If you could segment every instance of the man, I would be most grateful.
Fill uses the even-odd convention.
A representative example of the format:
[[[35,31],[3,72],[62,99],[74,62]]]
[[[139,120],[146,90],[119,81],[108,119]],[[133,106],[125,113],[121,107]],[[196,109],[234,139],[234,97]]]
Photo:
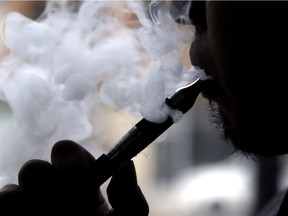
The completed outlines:
[[[287,82],[284,76],[287,69],[287,61],[286,54],[288,45],[286,25],[288,20],[288,2],[262,1],[251,2],[247,1],[192,1],[189,16],[196,29],[196,35],[191,47],[190,55],[192,64],[205,70],[207,74],[214,77],[201,92],[210,101],[213,120],[222,131],[223,138],[234,146],[235,150],[254,158],[261,157],[274,157],[288,153],[288,144],[286,138],[287,111],[285,107],[286,103],[286,90]],[[39,209],[45,209],[48,214],[56,213],[90,215],[107,215],[109,210],[98,188],[90,182],[86,170],[94,159],[87,151],[71,141],[61,141],[56,143],[51,153],[52,164],[42,161],[28,161],[21,169],[19,175],[19,185],[10,185],[2,190],[0,198],[0,205],[3,210],[19,212],[19,209],[40,214]],[[149,209],[146,201],[137,183],[133,162],[130,161],[120,167],[118,172],[113,175],[107,191],[110,203],[114,210],[111,214],[118,215],[148,215]],[[285,215],[285,202],[282,198],[269,211],[270,215]],[[175,1],[175,6],[182,3]]]
[[[276,127],[287,119],[287,115],[284,111],[284,103],[283,99],[285,80],[274,76],[284,70],[286,64],[284,55],[287,45],[286,39],[287,33],[283,30],[283,26],[287,19],[287,2],[249,2],[239,1],[218,2],[208,1],[203,7],[203,2],[192,2],[191,14],[192,21],[196,28],[196,37],[190,53],[192,63],[204,69],[209,74],[213,75],[215,79],[211,86],[203,91],[203,95],[217,105],[215,109],[216,115],[220,117],[216,122],[222,125],[225,139],[233,144],[236,148],[247,154],[270,156],[288,153],[288,147],[285,143],[284,134],[284,127]]]

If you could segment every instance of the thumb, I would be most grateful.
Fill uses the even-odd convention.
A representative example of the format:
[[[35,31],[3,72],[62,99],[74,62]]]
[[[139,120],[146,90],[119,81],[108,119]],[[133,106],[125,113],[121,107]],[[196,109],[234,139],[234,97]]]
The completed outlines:
[[[110,182],[107,188],[108,199],[116,215],[120,215],[120,216],[124,215],[131,216],[129,215],[146,216],[149,214],[149,207],[147,202],[138,184],[137,179],[136,172],[134,164],[132,160],[122,163],[121,165],[116,173],[112,177]]]

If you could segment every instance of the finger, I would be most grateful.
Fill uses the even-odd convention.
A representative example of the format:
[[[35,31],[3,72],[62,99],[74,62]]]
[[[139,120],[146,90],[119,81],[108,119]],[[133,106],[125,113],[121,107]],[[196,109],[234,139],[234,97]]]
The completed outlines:
[[[19,188],[21,192],[21,195],[23,199],[23,212],[27,212],[31,215],[38,215],[47,205],[47,203],[53,202],[54,198],[54,193],[56,189],[55,186],[55,171],[53,167],[49,162],[41,160],[33,159],[35,160],[30,160],[25,163],[21,168],[18,175]],[[49,208],[44,211],[48,214],[52,213],[52,209]]]
[[[72,141],[68,140],[62,140],[56,143],[55,143],[52,149],[51,154],[51,162],[55,169],[59,179],[59,183],[61,184],[63,191],[66,187],[68,192],[72,189],[69,187],[73,187],[73,190],[80,190],[87,184],[87,180],[89,179],[88,175],[88,171],[90,164],[94,159],[92,155],[80,145]],[[77,188],[78,185],[81,188]]]
[[[135,167],[133,161],[129,161],[124,163],[120,166],[118,171],[113,175],[109,184],[107,188],[108,199],[115,212],[114,214],[120,216],[128,215],[147,216],[149,213],[149,207],[147,202],[138,184],[137,179]]]
[[[56,143],[55,143],[52,149],[51,154],[51,162],[54,167],[59,178],[63,181],[62,184],[65,184],[66,188],[73,184],[74,190],[82,190],[82,187],[86,185],[89,186],[88,182],[89,178],[89,168],[91,164],[95,159],[90,153],[79,144],[75,142],[68,140],[62,140]],[[75,188],[78,184],[81,188]]]
[[[100,190],[98,185],[93,184],[90,178],[90,168],[91,164],[96,159],[89,152],[80,145],[72,141],[68,140],[63,140],[56,143],[53,147],[51,153],[51,160],[52,164],[55,168],[57,175],[59,179],[59,190],[64,197],[57,197],[62,200],[60,208],[63,209],[70,209],[72,214],[91,215],[102,215],[107,214],[109,209],[107,204]],[[63,212],[67,215],[68,213],[67,211]]]
[[[52,149],[51,154],[51,161],[56,170],[58,170],[62,172],[69,173],[71,172],[71,174],[77,172],[77,174],[85,173],[90,165],[91,162],[95,160],[92,154],[91,154],[85,149],[80,145],[72,141],[68,140],[62,140],[56,143],[55,143]]]
[[[55,177],[55,172],[54,168],[49,162],[41,160],[35,159],[26,162],[21,168],[18,174],[18,179],[19,185],[21,192],[26,193],[30,195],[37,196],[41,194],[45,195],[45,196],[49,195],[53,186],[53,184]]]
[[[21,209],[21,196],[19,186],[14,184],[10,184],[5,186],[0,190],[0,206],[1,212],[6,213],[4,212],[9,212],[9,214],[14,215],[20,215]]]
[[[6,185],[0,189],[0,196],[1,200],[2,198],[7,196],[7,198],[10,197],[17,196],[19,192],[19,186],[15,184],[9,184],[7,185]]]

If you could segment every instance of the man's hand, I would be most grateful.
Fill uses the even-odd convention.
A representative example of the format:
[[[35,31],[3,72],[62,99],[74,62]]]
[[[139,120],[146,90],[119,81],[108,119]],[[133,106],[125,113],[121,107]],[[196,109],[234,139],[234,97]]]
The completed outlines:
[[[30,160],[23,165],[18,175],[18,181],[19,185],[6,185],[0,192],[0,203],[1,215],[53,215],[102,216],[112,215],[123,216],[147,216],[149,211],[148,205],[137,183],[136,173],[133,161],[129,161],[121,165],[117,171],[112,177],[107,189],[108,198],[113,210],[110,209],[99,188],[99,185],[94,185],[88,170],[95,159],[91,154],[78,144],[68,140],[58,141],[53,147],[51,154],[51,163],[41,160]]]

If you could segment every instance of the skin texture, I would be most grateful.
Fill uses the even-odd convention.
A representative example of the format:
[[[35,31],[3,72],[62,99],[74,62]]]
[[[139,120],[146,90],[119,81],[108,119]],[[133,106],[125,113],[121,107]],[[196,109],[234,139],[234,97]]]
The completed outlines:
[[[286,79],[279,74],[284,74],[287,69],[287,61],[284,54],[287,49],[287,34],[284,26],[288,17],[288,2],[258,1],[254,2],[246,1],[235,2],[231,1],[200,1],[192,2],[190,17],[196,28],[196,37],[191,47],[190,54],[192,64],[203,68],[207,74],[213,75],[215,79],[202,92],[203,96],[211,101],[211,117],[223,134],[224,139],[234,145],[235,149],[244,154],[258,156],[274,156],[288,153],[288,147],[285,135],[286,131],[284,126],[287,121],[287,113],[284,108],[286,103]]]

